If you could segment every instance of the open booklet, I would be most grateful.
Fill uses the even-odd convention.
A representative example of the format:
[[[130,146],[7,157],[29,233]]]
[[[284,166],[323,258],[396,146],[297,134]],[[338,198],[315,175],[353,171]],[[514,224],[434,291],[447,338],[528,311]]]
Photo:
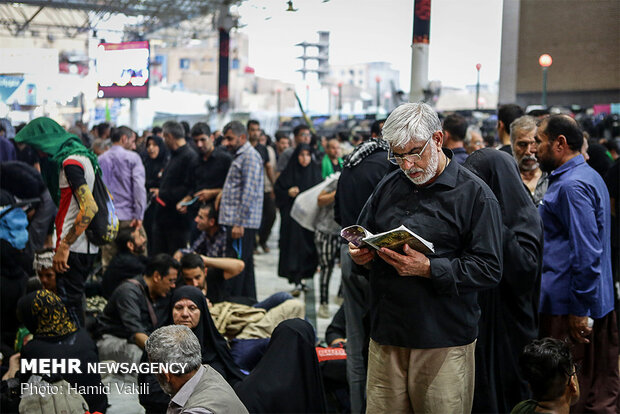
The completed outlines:
[[[359,225],[353,225],[342,229],[340,235],[345,239],[358,247],[362,247],[367,244],[377,250],[383,247],[396,251],[402,252],[404,244],[407,243],[411,248],[424,254],[429,254],[434,253],[434,248],[433,243],[429,242],[416,234],[403,225],[397,228],[375,235]]]

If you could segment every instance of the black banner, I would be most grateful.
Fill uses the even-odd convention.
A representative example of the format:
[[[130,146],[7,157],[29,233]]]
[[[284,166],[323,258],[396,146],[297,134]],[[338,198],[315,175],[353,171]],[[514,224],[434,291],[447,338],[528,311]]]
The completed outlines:
[[[228,108],[229,94],[228,88],[229,70],[229,44],[230,36],[227,30],[220,28],[219,31],[219,68],[218,91],[218,112],[226,112]]]
[[[431,4],[431,0],[415,0],[414,9],[413,38],[413,44],[420,43],[428,44],[430,36],[430,26]]]

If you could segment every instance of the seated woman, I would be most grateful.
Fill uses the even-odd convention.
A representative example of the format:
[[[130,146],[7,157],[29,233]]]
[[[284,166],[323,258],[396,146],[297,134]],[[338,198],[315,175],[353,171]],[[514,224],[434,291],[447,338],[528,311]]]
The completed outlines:
[[[100,374],[88,373],[84,370],[88,363],[99,363],[96,345],[84,328],[79,328],[70,320],[65,306],[56,294],[47,290],[38,290],[20,298],[17,304],[17,317],[33,335],[33,339],[23,346],[20,357],[27,360],[46,359],[79,359],[82,373],[62,374],[63,379],[73,387],[93,387],[85,389],[99,389],[103,387]],[[108,403],[106,393],[94,393],[83,394],[84,399],[87,403],[91,412],[97,412],[105,413]],[[20,373],[20,380],[23,384],[28,381],[30,374],[26,373]]]
[[[174,324],[188,326],[197,336],[201,346],[203,364],[208,364],[215,369],[232,385],[242,380],[245,376],[234,362],[226,341],[219,333],[210,315],[206,299],[200,290],[193,286],[182,286],[175,290],[172,296],[172,317]]]
[[[327,406],[321,373],[315,349],[313,327],[307,322],[299,318],[282,321],[274,331],[265,355],[248,377],[234,387],[236,393],[250,413],[327,413]]]

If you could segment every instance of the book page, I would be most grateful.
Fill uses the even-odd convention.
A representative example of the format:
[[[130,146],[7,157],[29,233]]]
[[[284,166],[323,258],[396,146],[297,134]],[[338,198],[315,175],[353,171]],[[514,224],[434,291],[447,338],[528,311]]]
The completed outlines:
[[[404,226],[401,226],[395,229],[362,239],[363,241],[378,250],[383,247],[402,253],[403,249],[405,243],[415,250],[425,254],[429,254],[434,253],[434,245],[420,237]]]
[[[343,238],[357,247],[361,247],[364,243],[363,239],[367,237],[371,237],[374,235],[361,226],[357,225],[352,225],[341,230],[340,234]]]

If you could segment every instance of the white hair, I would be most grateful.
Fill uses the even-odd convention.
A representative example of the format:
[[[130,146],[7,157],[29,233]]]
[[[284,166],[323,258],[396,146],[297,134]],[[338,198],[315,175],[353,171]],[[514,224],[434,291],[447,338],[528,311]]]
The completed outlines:
[[[145,345],[145,349],[151,362],[168,364],[173,363],[183,363],[187,364],[182,374],[188,373],[200,367],[202,360],[201,348],[198,339],[195,335],[187,326],[179,325],[168,325],[155,330],[148,338]]]
[[[382,129],[383,139],[389,143],[392,147],[403,147],[413,140],[428,140],[435,132],[443,130],[437,114],[428,104],[419,102],[417,103],[406,103],[401,105],[394,110],[387,119]]]
[[[519,138],[537,128],[536,118],[531,116],[525,115],[514,120],[510,125],[510,134],[511,144],[515,144],[514,143],[518,137]]]
[[[464,145],[468,145],[470,144],[473,137],[472,133],[475,133],[481,136],[482,136],[482,132],[481,132],[480,128],[475,125],[471,125],[469,126],[468,126],[464,140]]]

